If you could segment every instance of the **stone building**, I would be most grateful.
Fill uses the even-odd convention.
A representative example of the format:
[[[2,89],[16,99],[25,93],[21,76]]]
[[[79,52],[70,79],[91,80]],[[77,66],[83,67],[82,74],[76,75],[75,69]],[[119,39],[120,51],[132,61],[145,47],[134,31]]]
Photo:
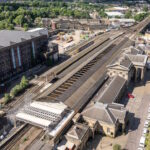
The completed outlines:
[[[66,150],[70,149],[75,150],[84,150],[85,147],[90,135],[90,128],[86,125],[79,123],[77,123],[73,125],[65,135],[63,138],[63,140],[58,144],[57,149],[60,150]]]
[[[95,125],[95,129],[91,131],[97,131],[99,133],[104,134],[111,137],[115,137],[117,133],[118,129],[124,131],[126,125],[127,119],[127,112],[123,105],[117,104],[104,104],[97,102],[96,103],[92,103],[87,106],[86,108],[82,113],[83,119],[90,124],[92,124],[91,123]],[[98,123],[98,125],[95,124]]]
[[[133,65],[131,61],[127,56],[123,55],[122,55],[118,57],[116,61],[116,58],[112,63],[107,66],[107,74],[111,77],[113,77],[117,75],[127,80],[128,82],[129,83],[133,75]]]
[[[128,84],[129,84],[131,80],[136,81],[142,81],[144,80],[144,76],[146,69],[147,65],[147,61],[148,57],[149,56],[145,55],[145,51],[141,48],[136,48],[131,46],[131,47],[124,49],[124,50],[123,54],[116,59],[110,64],[107,67],[107,74],[111,77],[118,75],[126,79]]]

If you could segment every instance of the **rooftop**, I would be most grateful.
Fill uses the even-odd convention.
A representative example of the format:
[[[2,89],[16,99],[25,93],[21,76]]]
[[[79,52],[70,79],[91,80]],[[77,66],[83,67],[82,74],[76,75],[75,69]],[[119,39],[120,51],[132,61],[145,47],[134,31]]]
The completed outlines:
[[[120,12],[113,11],[115,12],[111,11],[113,12],[106,12],[107,15],[111,17],[120,16],[121,17],[125,15]]]
[[[122,69],[129,70],[132,65],[132,63],[130,59],[126,56],[123,54],[122,55],[117,58],[119,59],[115,59],[111,62],[112,63],[107,66],[108,68],[112,68],[118,66],[120,66]]]
[[[125,86],[126,82],[126,79],[123,78],[119,76],[115,76],[110,83],[105,89],[101,95],[100,93],[99,97],[98,95],[96,101],[98,101],[102,103],[111,103],[115,102],[120,93],[121,89]]]
[[[82,139],[87,132],[89,128],[89,127],[83,124],[78,123],[74,125],[73,125],[67,133],[67,135],[66,133],[67,137],[70,137],[78,140],[82,140]]]
[[[128,58],[131,60],[134,65],[143,66],[145,66],[147,61],[148,57],[147,55],[135,55],[127,54]]]
[[[29,40],[35,37],[37,37],[41,35],[42,35],[39,31],[31,32],[20,31],[10,30],[12,31],[8,30],[1,30],[0,33],[0,49],[4,47],[10,46],[14,44],[22,42],[26,40]]]
[[[107,123],[111,124],[115,124],[117,120],[118,120],[123,123],[125,119],[126,115],[126,111],[127,112],[123,105],[114,103],[115,104],[104,104],[97,102],[96,103],[92,103],[88,105],[86,109],[82,112],[82,115],[89,118],[94,119],[98,121]]]

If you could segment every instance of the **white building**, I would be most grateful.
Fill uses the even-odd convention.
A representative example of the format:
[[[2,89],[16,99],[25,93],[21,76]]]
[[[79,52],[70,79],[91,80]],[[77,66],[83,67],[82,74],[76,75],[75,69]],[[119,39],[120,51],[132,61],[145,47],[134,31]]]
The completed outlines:
[[[106,13],[109,18],[113,18],[118,17],[123,18],[124,16],[124,14],[120,12],[113,11],[111,12],[106,12]]]

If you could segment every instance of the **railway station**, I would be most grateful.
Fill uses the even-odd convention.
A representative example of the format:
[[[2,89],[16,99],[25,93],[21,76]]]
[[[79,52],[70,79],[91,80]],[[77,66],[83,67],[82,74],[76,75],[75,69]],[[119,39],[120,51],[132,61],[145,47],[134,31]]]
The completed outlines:
[[[120,103],[123,97],[126,93],[130,83],[133,81],[143,81],[147,65],[148,57],[143,49],[134,46],[134,43],[131,39],[131,35],[133,35],[141,30],[141,23],[140,25],[130,29],[133,34],[129,33],[128,29],[119,31],[111,31],[88,42],[75,50],[76,54],[68,60],[46,72],[36,80],[39,83],[30,91],[30,95],[35,94],[31,102],[27,101],[23,107],[17,107],[21,109],[14,113],[14,114],[18,123],[17,127],[21,125],[29,125],[29,133],[31,129],[36,131],[41,130],[41,134],[37,134],[37,138],[31,143],[31,147],[40,140],[42,147],[44,142],[50,144],[53,148],[57,148],[58,150],[71,149],[85,149],[87,141],[95,138],[95,134],[101,135],[100,134],[115,138],[120,133],[124,133],[129,118],[128,114],[130,113],[126,107]],[[46,58],[51,58],[55,61],[59,61],[58,44],[46,43],[46,50],[42,52]],[[21,134],[15,135],[18,137],[25,132],[20,131]],[[34,46],[30,44],[32,53]],[[17,56],[19,56],[19,51],[16,51]],[[12,51],[12,58],[15,56]],[[45,76],[47,80],[42,80]],[[23,142],[28,143],[28,140]],[[31,36],[31,43],[33,37]],[[50,79],[52,75],[54,78]],[[28,132],[27,128],[24,129]],[[21,101],[24,98],[20,98]]]

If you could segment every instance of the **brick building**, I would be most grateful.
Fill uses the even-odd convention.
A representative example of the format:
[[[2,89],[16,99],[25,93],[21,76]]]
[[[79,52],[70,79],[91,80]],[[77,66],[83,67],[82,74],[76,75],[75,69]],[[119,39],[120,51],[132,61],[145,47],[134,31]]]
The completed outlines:
[[[3,30],[1,31],[0,32],[0,77],[0,83],[16,74],[20,72],[22,72],[34,66],[42,61],[42,59],[40,59],[40,56],[41,52],[47,50],[47,47],[48,39],[47,35],[43,34],[38,31],[34,32],[14,31]]]

